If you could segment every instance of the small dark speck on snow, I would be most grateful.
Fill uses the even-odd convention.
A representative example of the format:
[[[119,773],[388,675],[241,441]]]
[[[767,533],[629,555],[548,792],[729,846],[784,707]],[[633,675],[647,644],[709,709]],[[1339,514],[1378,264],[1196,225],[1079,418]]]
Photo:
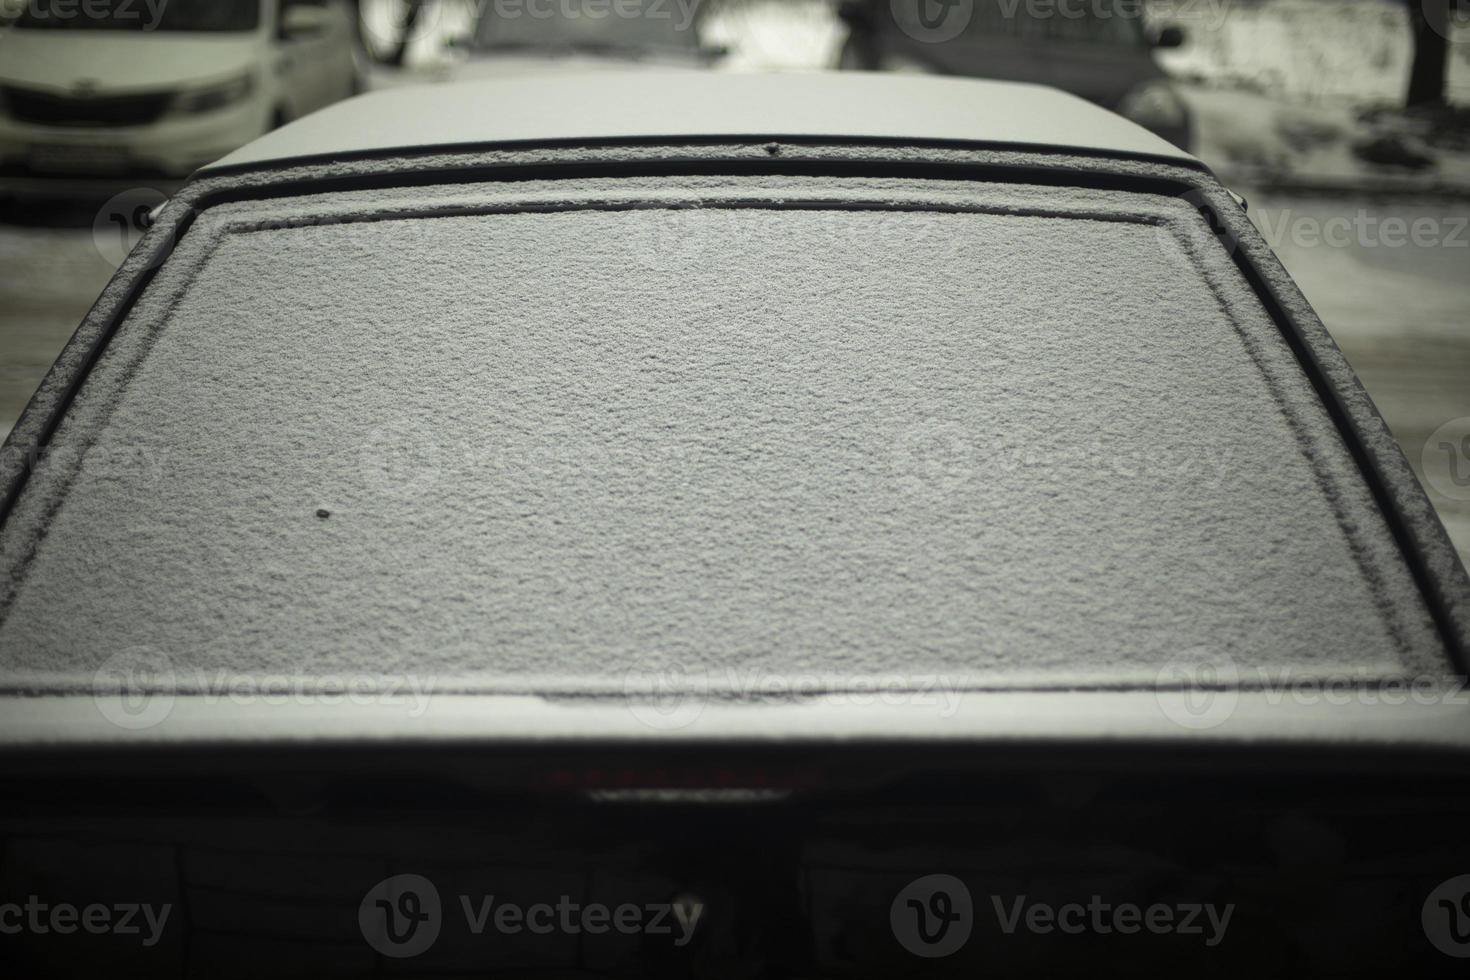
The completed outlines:
[[[324,508],[318,508],[315,513],[318,518],[325,519],[329,517],[331,512]]]

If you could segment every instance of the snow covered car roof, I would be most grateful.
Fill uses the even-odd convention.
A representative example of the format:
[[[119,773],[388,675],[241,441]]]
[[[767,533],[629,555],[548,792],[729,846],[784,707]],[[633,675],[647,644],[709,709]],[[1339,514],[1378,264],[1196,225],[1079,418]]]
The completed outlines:
[[[670,138],[775,138],[888,140],[910,142],[956,142],[1061,149],[1196,163],[1193,157],[1131,121],[1067,93],[1044,86],[931,76],[850,72],[769,74],[665,70],[529,76],[441,86],[424,85],[384,90],[341,102],[268,134],[203,169],[203,174],[232,168],[406,150],[439,150],[461,146]]]

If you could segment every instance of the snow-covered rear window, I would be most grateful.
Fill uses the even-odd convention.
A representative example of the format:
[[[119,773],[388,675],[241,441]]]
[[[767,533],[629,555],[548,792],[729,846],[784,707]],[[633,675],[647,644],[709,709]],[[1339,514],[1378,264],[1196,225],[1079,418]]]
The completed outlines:
[[[1152,683],[1170,660],[1202,654],[1252,676],[1354,673],[1372,677],[1443,669],[1443,650],[1401,557],[1351,459],[1279,331],[1186,206],[1160,199],[951,184],[925,198],[919,185],[872,181],[835,203],[772,204],[732,179],[729,201],[675,209],[554,192],[550,209],[410,217],[390,195],[342,196],[340,223],[319,197],[285,221],[262,220],[247,204],[204,216],[113,341],[57,437],[64,449],[38,471],[0,541],[15,584],[0,622],[0,657],[8,674],[82,683],[122,648],[160,652],[181,687],[216,686],[242,674],[416,673],[443,689],[618,690],[630,673],[669,670],[720,687],[749,690],[794,676],[840,686],[862,676],[933,678],[958,686]],[[453,190],[484,205],[491,192]]]

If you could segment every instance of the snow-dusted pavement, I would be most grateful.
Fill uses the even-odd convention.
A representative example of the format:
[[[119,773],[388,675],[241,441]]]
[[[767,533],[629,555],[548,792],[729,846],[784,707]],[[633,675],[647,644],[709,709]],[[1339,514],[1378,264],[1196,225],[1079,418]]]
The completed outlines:
[[[1454,484],[1453,476],[1470,474],[1470,458],[1452,462],[1439,429],[1453,420],[1470,416],[1470,200],[1383,201],[1367,199],[1269,196],[1243,188],[1251,202],[1251,214],[1332,331],[1378,405],[1437,506],[1464,559],[1470,560],[1470,488]],[[89,213],[70,214],[70,228],[0,224],[0,431],[8,431],[49,365],[111,275],[112,266],[95,241]],[[1409,239],[1398,245],[1395,220],[1403,220]]]
[[[1453,425],[1448,441],[1442,427],[1461,418],[1470,427],[1470,200],[1381,201],[1368,198],[1295,198],[1254,193],[1246,189],[1251,216],[1333,334],[1385,418],[1434,503],[1466,563],[1470,566],[1470,482],[1470,458]],[[1399,222],[1409,230],[1402,237]]]
[[[115,270],[93,241],[91,214],[74,212],[56,217],[70,226],[50,227],[44,225],[0,223],[0,432],[8,432],[48,368]]]

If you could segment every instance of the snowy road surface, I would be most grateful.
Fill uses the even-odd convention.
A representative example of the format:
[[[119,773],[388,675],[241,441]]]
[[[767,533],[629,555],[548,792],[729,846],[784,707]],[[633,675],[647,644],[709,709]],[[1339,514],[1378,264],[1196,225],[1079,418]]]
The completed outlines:
[[[1245,187],[1252,218],[1331,331],[1395,435],[1456,544],[1463,561],[1470,565],[1470,456],[1460,438],[1461,427],[1470,433],[1470,200],[1381,201],[1368,198],[1294,198],[1258,194]]]
[[[0,431],[8,432],[44,374],[108,280],[115,268],[94,244],[90,214],[70,213],[56,217],[78,227],[0,223]]]
[[[1470,559],[1470,484],[1470,458],[1457,458],[1459,436],[1442,428],[1457,419],[1470,418],[1470,201],[1383,202],[1369,199],[1272,197],[1243,188],[1251,203],[1250,213],[1332,331],[1378,405],[1441,514],[1464,559]],[[32,391],[111,274],[112,266],[94,241],[90,211],[69,215],[70,227],[0,223],[0,431],[9,431]]]

